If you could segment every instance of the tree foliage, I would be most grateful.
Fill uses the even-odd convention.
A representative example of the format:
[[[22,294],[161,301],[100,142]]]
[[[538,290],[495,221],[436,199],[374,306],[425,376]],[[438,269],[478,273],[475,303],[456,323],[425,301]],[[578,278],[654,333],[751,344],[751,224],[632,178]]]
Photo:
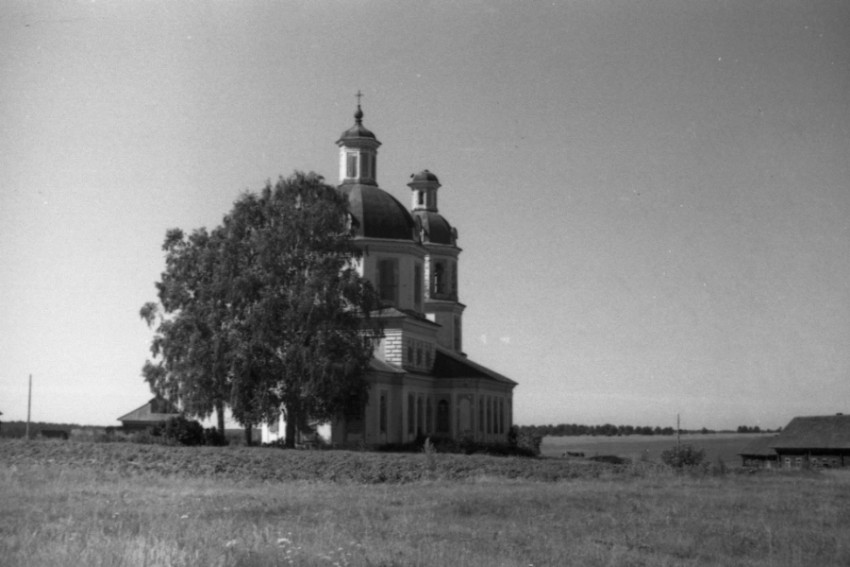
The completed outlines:
[[[697,449],[690,444],[686,444],[672,447],[663,451],[661,455],[662,462],[674,468],[680,469],[687,467],[700,465],[703,461],[705,457],[705,451],[701,449]]]
[[[378,305],[373,287],[357,273],[356,262],[361,255],[352,238],[347,198],[314,174],[297,173],[257,193],[242,194],[220,225],[210,232],[200,228],[187,237],[179,229],[169,230],[165,238],[166,269],[157,285],[160,305],[146,304],[139,313],[151,325],[157,324],[151,349],[156,361],[147,361],[142,372],[154,391],[181,403],[187,413],[204,417],[227,403],[235,419],[247,427],[277,419],[282,408],[287,414],[287,444],[294,442],[294,427],[309,418],[324,420],[363,409],[368,389],[363,376],[381,331],[369,315]]]
[[[602,425],[562,424],[555,425],[531,425],[521,426],[521,429],[533,435],[542,437],[547,436],[618,436],[641,435],[675,435],[675,429],[671,427],[661,427],[622,425],[615,425],[607,423]]]

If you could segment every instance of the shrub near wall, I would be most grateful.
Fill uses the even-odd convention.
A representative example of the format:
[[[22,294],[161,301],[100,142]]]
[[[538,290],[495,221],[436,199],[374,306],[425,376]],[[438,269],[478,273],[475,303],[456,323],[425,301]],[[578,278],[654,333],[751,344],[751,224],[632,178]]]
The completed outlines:
[[[204,445],[221,446],[227,444],[227,439],[214,428],[205,430],[200,423],[194,420],[189,420],[182,416],[176,416],[152,428],[150,436],[162,438],[167,443],[179,444],[186,446],[195,446]]]

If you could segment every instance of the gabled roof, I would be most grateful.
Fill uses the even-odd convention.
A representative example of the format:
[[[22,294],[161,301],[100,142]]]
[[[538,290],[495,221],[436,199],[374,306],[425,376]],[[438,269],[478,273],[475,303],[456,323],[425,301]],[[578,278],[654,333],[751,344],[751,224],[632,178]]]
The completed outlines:
[[[117,419],[118,421],[127,422],[149,422],[153,423],[163,421],[174,416],[179,415],[177,408],[170,402],[160,397],[155,397],[142,406]]]
[[[754,439],[743,448],[739,453],[739,455],[746,456],[756,456],[775,457],[776,453],[770,445],[776,440],[777,435],[764,435]]]
[[[436,378],[486,378],[515,387],[516,382],[496,372],[491,370],[449,350],[439,346],[436,346],[435,358],[432,373]]]
[[[776,449],[850,449],[850,415],[839,415],[824,416],[795,417],[773,441],[770,446]]]

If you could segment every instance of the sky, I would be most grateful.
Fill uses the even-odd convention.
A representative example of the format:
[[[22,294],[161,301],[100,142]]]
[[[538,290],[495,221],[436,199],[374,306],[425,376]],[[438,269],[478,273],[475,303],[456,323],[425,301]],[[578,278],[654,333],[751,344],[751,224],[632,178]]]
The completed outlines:
[[[378,184],[407,205],[409,174],[428,168],[440,177],[439,210],[460,232],[460,298],[464,304],[464,349],[470,358],[515,380],[514,417],[518,424],[562,423],[655,425],[723,429],[740,425],[783,426],[793,417],[850,411],[850,2],[838,1],[637,0],[437,2],[27,2],[0,2],[0,408],[4,420],[26,420],[28,376],[32,375],[32,420],[108,425],[152,396],[140,374],[153,335],[138,315],[164,268],[163,241],[167,228],[214,227],[239,195],[296,170],[314,171],[337,183],[337,139],[353,122],[357,90],[363,91],[364,123],[382,142],[378,158]]]

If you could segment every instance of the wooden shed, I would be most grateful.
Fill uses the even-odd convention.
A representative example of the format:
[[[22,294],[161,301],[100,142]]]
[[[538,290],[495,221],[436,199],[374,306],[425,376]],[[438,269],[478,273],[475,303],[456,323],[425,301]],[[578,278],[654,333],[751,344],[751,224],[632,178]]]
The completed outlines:
[[[748,468],[775,468],[778,463],[778,455],[771,445],[776,439],[776,435],[766,435],[755,438],[738,453],[742,459],[742,466]]]
[[[780,467],[795,469],[811,467],[816,468],[829,468],[850,467],[850,415],[837,414],[828,416],[795,417],[782,432],[768,445],[777,452]]]
[[[161,397],[155,397],[142,406],[118,418],[118,421],[122,422],[122,429],[126,432],[143,431],[168,419],[180,415],[178,409],[170,402]]]

